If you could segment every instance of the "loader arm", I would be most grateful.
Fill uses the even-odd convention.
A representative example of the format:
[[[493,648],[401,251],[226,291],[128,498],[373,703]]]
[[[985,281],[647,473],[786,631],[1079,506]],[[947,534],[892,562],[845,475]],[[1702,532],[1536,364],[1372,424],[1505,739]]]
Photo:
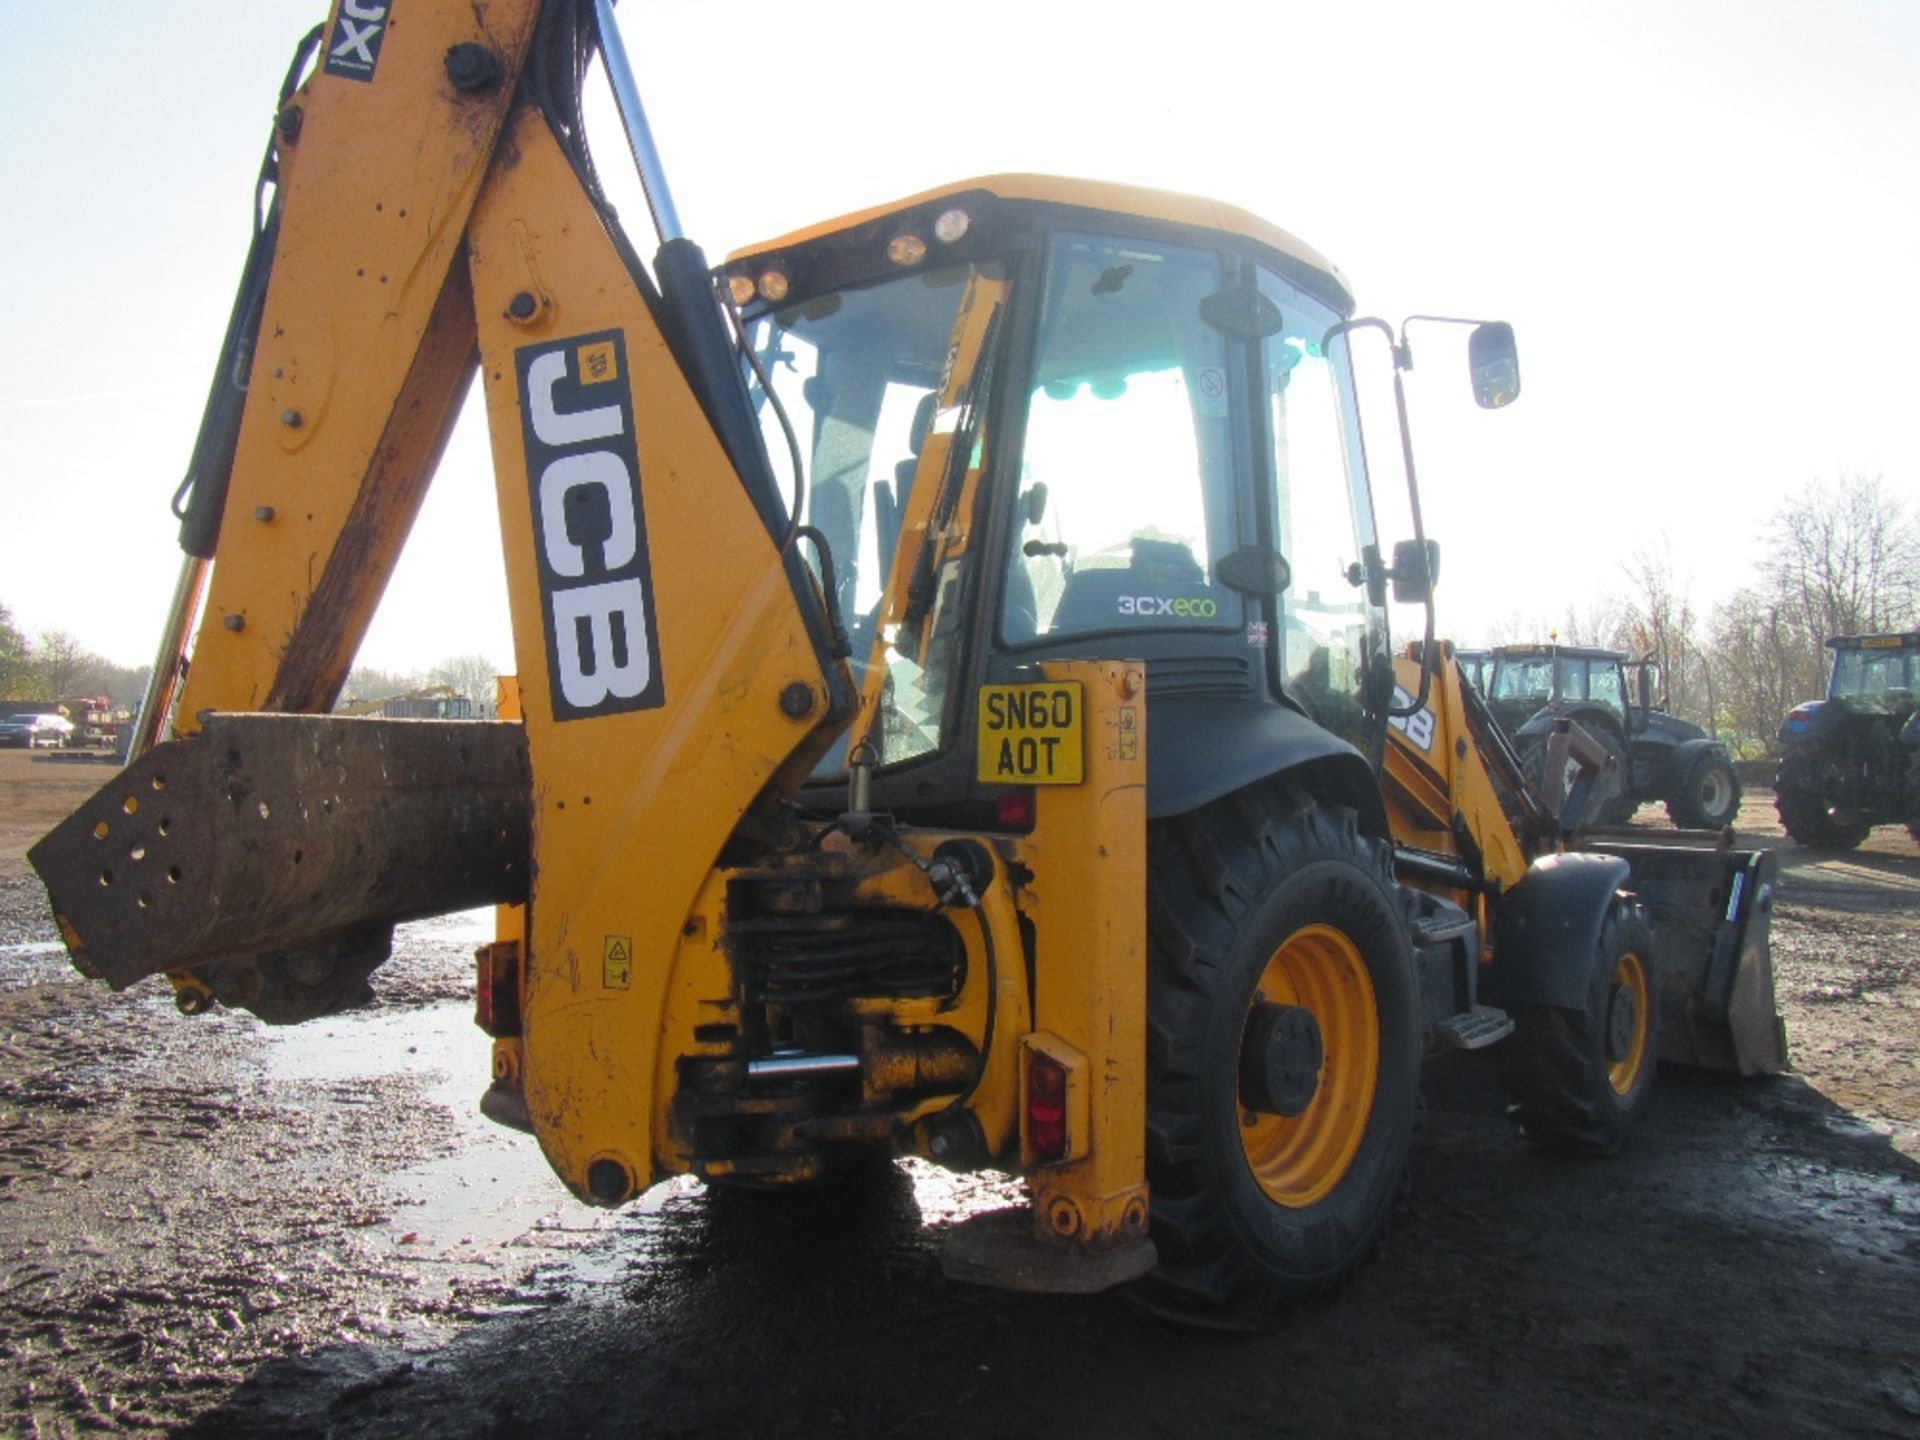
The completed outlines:
[[[1562,795],[1545,796],[1526,778],[1513,751],[1445,646],[1425,705],[1409,716],[1392,720],[1381,774],[1402,877],[1459,904],[1478,920],[1484,986],[1507,1002],[1563,1004],[1578,948],[1566,942],[1590,919],[1574,912],[1598,897],[1580,898],[1570,870],[1555,874],[1561,856],[1611,857],[1627,866],[1621,887],[1646,909],[1652,927],[1662,999],[1659,1056],[1664,1061],[1748,1074],[1777,1073],[1788,1064],[1784,1026],[1778,1015],[1768,944],[1776,862],[1769,851],[1736,848],[1730,833],[1587,830],[1577,821],[1586,799],[1569,803],[1571,834],[1561,828]],[[1574,725],[1550,741],[1548,768],[1557,788],[1584,798],[1607,762],[1607,753]],[[1420,661],[1404,655],[1395,662],[1402,693],[1419,683]],[[1500,924],[1503,906],[1514,924]]]
[[[831,640],[819,588],[791,544],[763,457],[744,474],[716,433],[712,412],[728,398],[695,388],[667,336],[663,304],[593,188],[576,129],[585,9],[571,0],[414,0],[384,27],[370,67],[320,65],[292,93],[278,127],[278,225],[208,595],[172,734],[33,852],[77,961],[118,984],[255,950],[308,947],[456,905],[526,900],[524,1045],[530,1058],[527,1101],[558,1172],[584,1194],[589,1161],[609,1161],[644,1185],[652,1151],[648,1115],[662,990],[686,911],[742,815],[767,791],[794,785],[852,716],[856,693]],[[325,713],[334,702],[425,492],[465,390],[477,368],[487,406],[524,723],[386,722],[337,744],[329,727],[383,723],[319,718],[291,728],[248,712]],[[476,815],[461,767],[498,789],[522,785],[530,842]],[[475,846],[498,851],[479,880],[470,865],[449,885],[426,856]],[[710,291],[683,306],[678,328],[720,319]],[[211,725],[223,738],[215,764],[188,750]],[[307,786],[268,803],[260,786],[298,773]],[[562,1110],[584,1149],[553,1152]],[[443,723],[460,730],[451,765],[439,740]]]

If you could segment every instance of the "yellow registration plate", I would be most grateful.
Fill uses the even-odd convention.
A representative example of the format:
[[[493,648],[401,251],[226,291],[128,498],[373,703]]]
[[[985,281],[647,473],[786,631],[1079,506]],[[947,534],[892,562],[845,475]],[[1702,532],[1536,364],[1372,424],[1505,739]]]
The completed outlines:
[[[1084,746],[1084,696],[1080,682],[982,686],[979,695],[977,742],[977,778],[986,783],[1027,784],[1079,784],[1083,780]]]

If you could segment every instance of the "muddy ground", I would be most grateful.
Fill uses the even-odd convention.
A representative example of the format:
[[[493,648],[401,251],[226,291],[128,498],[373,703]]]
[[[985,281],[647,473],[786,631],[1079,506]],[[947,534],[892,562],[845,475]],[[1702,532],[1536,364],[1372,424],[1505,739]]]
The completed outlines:
[[[709,1195],[692,1183],[662,1187],[618,1215],[577,1207],[548,1175],[531,1141],[477,1118],[487,1047],[467,1017],[468,957],[484,915],[408,927],[374,1009],[277,1033],[234,1013],[182,1018],[157,981],[116,996],[67,970],[22,850],[109,771],[0,752],[0,1436],[166,1432],[211,1436],[825,1435],[858,1436],[1405,1434],[1920,1436],[1920,857],[1903,830],[1886,829],[1846,858],[1816,858],[1784,841],[1757,786],[1741,817],[1752,839],[1785,848],[1773,949],[1797,1073],[1764,1083],[1663,1072],[1655,1111],[1622,1158],[1578,1164],[1533,1153],[1509,1134],[1490,1056],[1435,1061],[1413,1192],[1382,1258],[1335,1298],[1255,1337],[1182,1332],[1137,1314],[1121,1299],[1043,1300],[958,1287],[939,1274],[939,1227],[1009,1197],[1006,1187],[905,1167],[827,1203]]]

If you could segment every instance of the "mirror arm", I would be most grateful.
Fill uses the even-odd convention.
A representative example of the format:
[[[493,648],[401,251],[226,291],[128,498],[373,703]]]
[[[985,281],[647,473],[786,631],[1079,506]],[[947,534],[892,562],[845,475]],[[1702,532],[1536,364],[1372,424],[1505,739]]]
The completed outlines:
[[[1424,565],[1428,553],[1416,477],[1405,391],[1402,374],[1412,366],[1412,357],[1403,332],[1397,336],[1390,325],[1376,316],[1345,320],[1330,328],[1323,339],[1322,352],[1327,353],[1332,341],[1361,328],[1376,328],[1386,336],[1393,355],[1393,389],[1416,547]],[[1425,621],[1418,692],[1408,707],[1388,705],[1383,713],[1389,718],[1409,718],[1424,708],[1430,696],[1434,670],[1435,608],[1431,582],[1424,599]],[[1416,319],[1438,317],[1410,317]]]

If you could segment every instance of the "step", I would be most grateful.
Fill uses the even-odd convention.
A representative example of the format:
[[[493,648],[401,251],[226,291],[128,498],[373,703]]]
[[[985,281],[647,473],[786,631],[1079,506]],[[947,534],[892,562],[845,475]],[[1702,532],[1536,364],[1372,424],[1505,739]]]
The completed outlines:
[[[1435,1025],[1436,1042],[1449,1048],[1464,1050],[1475,1050],[1487,1047],[1505,1038],[1513,1032],[1516,1023],[1508,1013],[1496,1007],[1476,1004],[1470,1011],[1453,1016]]]

